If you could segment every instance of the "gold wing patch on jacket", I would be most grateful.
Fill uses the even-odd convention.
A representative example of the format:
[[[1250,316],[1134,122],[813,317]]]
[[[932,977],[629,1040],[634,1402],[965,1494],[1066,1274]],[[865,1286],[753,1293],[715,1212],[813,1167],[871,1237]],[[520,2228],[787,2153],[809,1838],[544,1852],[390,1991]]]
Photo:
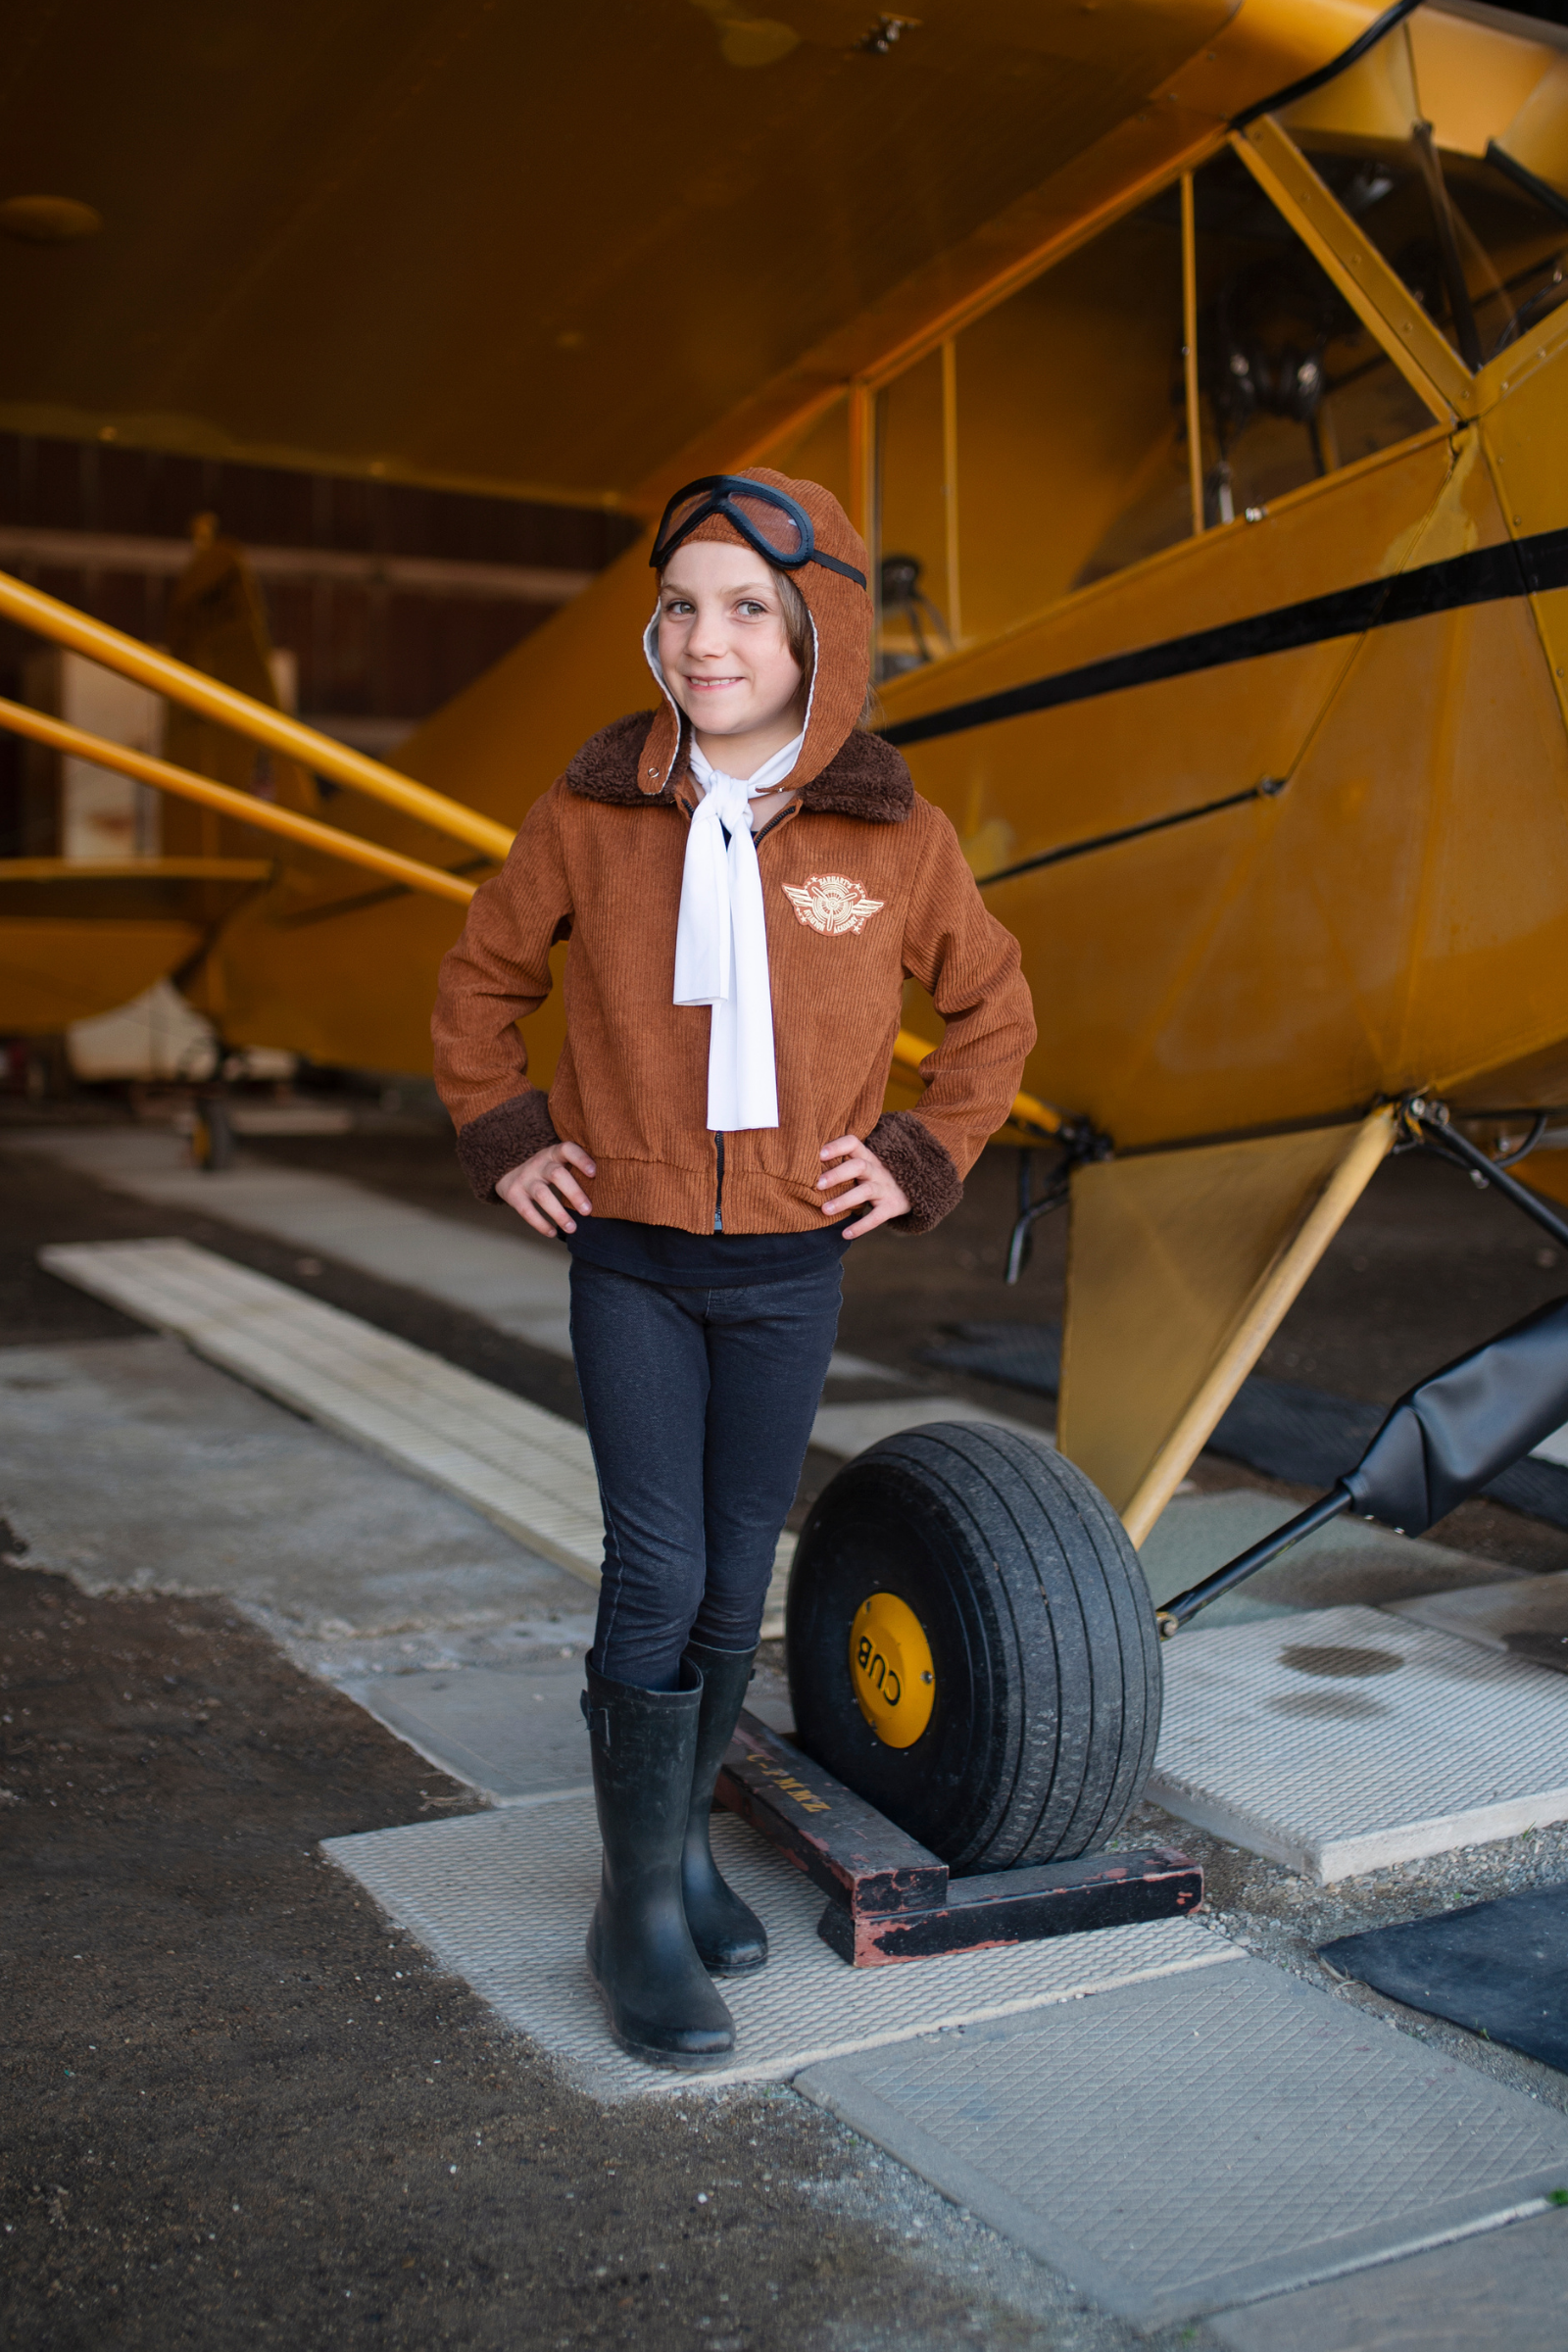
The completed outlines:
[[[868,898],[859,882],[838,875],[810,876],[803,886],[781,885],[801,923],[824,934],[861,933],[867,920],[882,908],[885,903]]]

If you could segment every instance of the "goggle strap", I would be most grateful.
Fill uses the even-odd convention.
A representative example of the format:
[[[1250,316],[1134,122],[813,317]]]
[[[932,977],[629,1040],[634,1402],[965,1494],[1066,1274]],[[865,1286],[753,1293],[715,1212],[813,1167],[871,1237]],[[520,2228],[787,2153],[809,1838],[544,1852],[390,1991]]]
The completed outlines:
[[[852,580],[863,590],[867,588],[866,575],[857,567],[823,553],[819,550],[813,550],[811,556],[807,559]]]
[[[851,580],[864,590],[868,587],[866,576],[861,570],[815,548],[806,557],[789,557],[776,550],[758,546],[752,542],[755,552],[761,554],[764,561],[786,571],[798,568],[804,562],[813,562]],[[651,567],[662,567],[683,542],[687,534],[683,532],[671,541],[658,543],[649,558]],[[690,528],[697,527],[695,520]]]

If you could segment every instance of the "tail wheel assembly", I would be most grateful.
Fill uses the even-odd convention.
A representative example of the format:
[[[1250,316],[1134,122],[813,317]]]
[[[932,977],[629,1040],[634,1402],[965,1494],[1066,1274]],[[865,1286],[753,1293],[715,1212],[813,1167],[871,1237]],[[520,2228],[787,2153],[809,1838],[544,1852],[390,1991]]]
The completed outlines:
[[[954,1871],[989,1873],[1078,1857],[1105,1844],[1137,1801],[1152,1766],[1160,1718],[1161,1651],[1147,1584],[1122,1524],[1087,1477],[1045,1445],[986,1424],[937,1423],[889,1437],[846,1466],[820,1494],[799,1544],[787,1603],[786,1648],[799,1749]]]

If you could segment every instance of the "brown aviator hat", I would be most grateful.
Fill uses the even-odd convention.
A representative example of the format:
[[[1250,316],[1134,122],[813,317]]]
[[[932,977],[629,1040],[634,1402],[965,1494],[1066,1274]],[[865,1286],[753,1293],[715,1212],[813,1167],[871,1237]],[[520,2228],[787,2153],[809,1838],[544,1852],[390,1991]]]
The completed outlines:
[[[869,679],[872,608],[868,587],[869,553],[837,499],[820,484],[759,466],[741,475],[708,476],[677,493],[666,509],[650,561],[661,570],[679,544],[715,539],[749,547],[790,577],[808,606],[815,630],[816,656],[805,743],[789,782],[803,787],[820,773],[848,740],[863,710]],[[680,760],[680,716],[667,698],[654,719],[641,756],[638,781],[645,796],[659,795]]]

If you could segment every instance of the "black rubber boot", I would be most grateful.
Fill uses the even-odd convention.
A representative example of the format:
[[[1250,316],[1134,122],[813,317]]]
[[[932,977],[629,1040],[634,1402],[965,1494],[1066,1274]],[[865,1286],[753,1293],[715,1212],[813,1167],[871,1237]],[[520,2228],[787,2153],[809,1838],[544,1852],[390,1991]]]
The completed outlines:
[[[710,1841],[710,1820],[714,1784],[746,1696],[757,1649],[735,1654],[689,1642],[682,1661],[697,1666],[703,1678],[698,1735],[682,1861],[682,1883],[686,1917],[696,1948],[707,1969],[722,1975],[739,1975],[760,1969],[767,1962],[767,1935],[760,1920],[726,1884],[713,1861]]]
[[[734,2048],[734,2027],[729,2011],[705,1972],[687,1926],[681,1891],[681,1862],[703,1696],[700,1673],[682,1661],[680,1690],[664,1694],[606,1680],[589,1664],[584,1708],[590,1734],[594,1787],[604,1851],[601,1893],[587,1936],[587,1958],[613,2038],[629,2054],[658,2065],[694,2069],[719,2065]]]

